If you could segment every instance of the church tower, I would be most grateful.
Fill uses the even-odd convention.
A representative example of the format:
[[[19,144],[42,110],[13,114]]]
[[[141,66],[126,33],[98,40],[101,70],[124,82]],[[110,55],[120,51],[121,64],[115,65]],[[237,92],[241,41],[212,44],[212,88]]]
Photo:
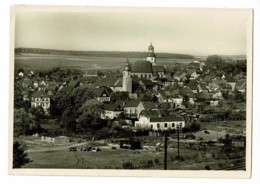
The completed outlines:
[[[152,44],[152,42],[148,48],[148,53],[146,59],[148,61],[153,65],[156,65],[156,57],[154,53],[154,48]]]
[[[128,59],[127,58],[126,64],[124,68],[123,75],[123,87],[122,91],[123,91],[127,92],[132,93],[132,82],[131,71],[131,67],[130,67]]]

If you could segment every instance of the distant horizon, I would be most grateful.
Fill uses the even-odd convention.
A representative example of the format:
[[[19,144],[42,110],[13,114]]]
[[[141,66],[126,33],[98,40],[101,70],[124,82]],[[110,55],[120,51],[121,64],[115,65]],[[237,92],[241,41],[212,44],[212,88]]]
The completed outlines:
[[[144,53],[148,51],[128,51],[112,50],[65,50],[57,49],[41,48],[24,47],[15,47],[15,49],[36,49],[49,50],[62,51],[66,51],[70,52],[68,51],[83,52],[127,52],[131,53],[131,52],[133,53],[135,52],[140,53]],[[187,53],[177,53],[171,52],[173,53],[167,52],[157,52],[157,53],[166,54],[173,54],[188,55],[196,57],[199,56],[205,56],[203,57],[208,56],[214,55],[223,56],[247,56],[247,54],[218,54],[202,55],[195,55]],[[32,53],[27,53],[30,54],[34,54]],[[156,52],[154,53],[156,54]],[[26,52],[25,54],[27,54]],[[53,55],[52,53],[51,55]]]
[[[246,9],[211,9],[189,8],[162,8],[98,7],[69,7],[65,8],[49,7],[34,7],[26,6],[16,12],[15,21],[15,47],[32,48],[41,48],[61,50],[90,51],[97,51],[146,52],[148,47],[152,42],[155,48],[155,53],[188,53],[195,56],[206,55],[247,55],[247,39],[248,21],[251,11]]]

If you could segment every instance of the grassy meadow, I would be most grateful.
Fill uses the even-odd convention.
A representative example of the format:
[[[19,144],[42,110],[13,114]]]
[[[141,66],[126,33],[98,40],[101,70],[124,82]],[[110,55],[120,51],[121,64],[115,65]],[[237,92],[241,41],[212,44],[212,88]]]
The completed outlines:
[[[105,57],[89,56],[77,56],[63,55],[29,54],[24,55],[15,55],[15,69],[22,68],[28,70],[46,70],[51,69],[55,67],[68,68],[75,69],[79,69],[84,71],[90,69],[105,70],[109,69],[113,70],[114,69],[118,69],[122,68],[125,64],[126,58]],[[160,65],[172,65],[177,63],[181,63],[185,64],[189,63],[195,59],[162,59],[158,58],[156,62]],[[136,60],[145,59],[143,58],[128,58],[129,62],[133,64]]]

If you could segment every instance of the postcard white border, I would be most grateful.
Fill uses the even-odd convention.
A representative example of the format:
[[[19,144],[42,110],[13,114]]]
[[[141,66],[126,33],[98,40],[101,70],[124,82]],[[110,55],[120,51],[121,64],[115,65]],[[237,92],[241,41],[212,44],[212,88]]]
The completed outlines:
[[[112,170],[104,169],[106,170],[98,169],[30,169],[12,169],[12,154],[13,132],[13,96],[14,78],[14,39],[15,31],[14,33],[15,21],[15,12],[25,8],[31,11],[36,11],[40,10],[49,11],[57,10],[62,11],[70,11],[73,9],[77,8],[77,11],[84,11],[84,6],[80,7],[72,6],[26,6],[16,6],[12,7],[11,13],[10,36],[10,59],[9,82],[9,145],[9,160],[8,168],[9,174],[20,175],[51,175],[74,176],[109,176],[118,177],[122,176],[141,177],[166,177],[189,178],[237,178],[250,178],[251,176],[252,144],[252,82],[253,70],[252,66],[253,60],[252,56],[253,42],[252,43],[253,37],[253,10],[248,8],[247,45],[247,105],[246,103],[247,111],[247,120],[246,131],[247,139],[246,146],[247,144],[246,153],[246,171],[198,171],[160,170]],[[103,7],[106,8],[112,8],[110,7]],[[133,7],[129,7],[130,10]],[[245,8],[240,10],[246,10]],[[94,7],[88,7],[91,8],[96,8]]]

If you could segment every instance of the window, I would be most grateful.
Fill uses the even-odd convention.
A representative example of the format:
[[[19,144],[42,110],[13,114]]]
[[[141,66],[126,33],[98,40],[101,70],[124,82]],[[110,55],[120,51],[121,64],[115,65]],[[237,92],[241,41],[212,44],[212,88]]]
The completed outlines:
[[[166,124],[165,122],[164,127],[167,128],[167,123]]]
[[[153,129],[153,125],[151,125],[150,128]]]
[[[172,127],[175,127],[175,123],[172,123]]]
[[[157,128],[160,128],[160,126],[158,122],[157,124]]]

